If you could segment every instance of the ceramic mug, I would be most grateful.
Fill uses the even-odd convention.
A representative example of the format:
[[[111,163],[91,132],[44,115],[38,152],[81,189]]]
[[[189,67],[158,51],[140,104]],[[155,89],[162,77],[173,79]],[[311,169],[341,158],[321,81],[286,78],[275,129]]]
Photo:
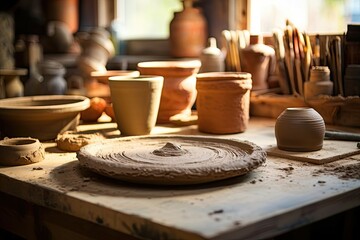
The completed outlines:
[[[112,103],[118,128],[122,135],[145,135],[150,134],[156,123],[160,104],[160,101],[164,78],[160,76],[141,75],[136,77],[128,76],[115,76],[109,78],[109,83]]]

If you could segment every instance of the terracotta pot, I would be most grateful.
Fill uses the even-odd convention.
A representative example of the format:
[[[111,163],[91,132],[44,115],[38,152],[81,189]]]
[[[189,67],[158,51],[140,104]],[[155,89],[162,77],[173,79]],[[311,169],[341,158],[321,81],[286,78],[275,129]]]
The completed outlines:
[[[59,21],[63,22],[67,24],[71,32],[74,33],[78,30],[79,20],[79,5],[78,0],[46,0],[48,1],[44,1],[44,8],[46,17],[48,21]]]
[[[189,61],[164,61],[144,62],[138,63],[137,67],[141,75],[156,75],[164,77],[164,83],[157,122],[160,123],[168,123],[171,117],[178,114],[181,114],[190,116],[192,107],[195,102],[196,96],[196,74],[197,74],[202,63],[198,60],[191,60]]]
[[[197,81],[196,86],[198,93],[196,105],[197,105],[198,117],[198,127],[200,131],[209,133],[222,134],[226,134],[244,132],[248,126],[250,98],[250,92],[252,85],[251,74],[247,73],[225,72],[216,72],[212,73],[202,73],[197,75]]]
[[[257,36],[255,43],[250,45],[246,47],[240,51],[241,61],[241,67],[242,71],[250,73],[252,76],[252,90],[262,90],[268,88],[268,81],[269,73],[275,69],[275,51],[273,48],[262,43],[262,36]]]
[[[184,10],[180,12],[175,12],[174,17],[170,23],[170,52],[172,56],[177,57],[200,57],[201,51],[205,48],[207,39],[207,23],[205,18],[202,14],[200,9],[194,8],[190,5],[184,5]]]
[[[3,165],[11,166],[24,165],[29,164],[41,161],[45,158],[45,152],[43,147],[41,143],[40,143],[38,139],[30,138],[7,138],[0,141],[0,157],[1,155],[0,164]]]
[[[116,121],[119,129],[122,135],[143,135],[150,134],[156,123],[159,107],[164,78],[160,76],[144,76],[132,77],[109,77],[109,84],[111,93],[111,97]]]
[[[323,119],[321,115],[312,108],[303,107],[305,108],[288,108],[282,112],[276,121],[275,128],[275,134],[278,148],[283,150],[292,151],[297,151],[301,152],[306,151],[314,151],[322,149],[325,130],[325,124]]]

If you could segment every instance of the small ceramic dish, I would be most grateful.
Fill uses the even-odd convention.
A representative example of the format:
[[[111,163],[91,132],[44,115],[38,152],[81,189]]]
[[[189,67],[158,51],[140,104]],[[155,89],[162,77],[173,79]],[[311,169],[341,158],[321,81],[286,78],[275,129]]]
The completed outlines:
[[[86,97],[82,96],[64,95],[45,95],[43,96],[33,96],[27,97],[9,98],[0,100],[0,131],[3,136],[10,137],[30,137],[39,139],[41,141],[55,139],[59,133],[73,129],[79,124],[79,113],[90,106],[90,100]]]
[[[45,151],[38,139],[30,138],[6,138],[0,141],[0,164],[2,165],[11,166],[24,165],[33,163],[38,162],[43,160],[45,156]]]

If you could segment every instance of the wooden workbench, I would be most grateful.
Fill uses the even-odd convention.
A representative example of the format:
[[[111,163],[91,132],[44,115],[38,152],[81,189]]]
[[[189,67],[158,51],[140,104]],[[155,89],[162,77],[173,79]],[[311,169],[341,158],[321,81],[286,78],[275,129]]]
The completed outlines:
[[[128,239],[135,238],[158,239],[253,239],[273,237],[360,206],[360,182],[359,173],[360,154],[323,165],[318,165],[276,157],[268,156],[266,163],[257,169],[243,176],[218,182],[186,187],[162,187],[135,185],[106,178],[79,167],[75,153],[69,153],[58,150],[54,142],[43,142],[46,149],[46,158],[41,162],[29,165],[12,167],[0,167],[0,228],[29,239],[49,238],[56,239]],[[249,129],[241,134],[212,136],[223,138],[233,138],[252,141],[264,148],[276,142],[274,135],[274,119],[251,118]],[[156,126],[152,134],[177,134],[208,135],[198,132],[196,125],[182,127],[170,126]],[[79,126],[79,130],[100,130],[109,137],[120,137],[115,123],[104,122]],[[348,142],[352,145],[356,148],[356,142]]]

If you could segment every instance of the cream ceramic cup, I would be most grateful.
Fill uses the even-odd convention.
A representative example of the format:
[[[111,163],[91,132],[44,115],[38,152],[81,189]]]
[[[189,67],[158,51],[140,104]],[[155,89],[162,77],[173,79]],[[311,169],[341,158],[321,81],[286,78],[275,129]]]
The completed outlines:
[[[122,135],[145,135],[150,134],[156,123],[160,104],[160,101],[164,78],[160,76],[141,75],[136,77],[126,76],[115,76],[109,78],[109,85],[116,121],[119,129]]]

